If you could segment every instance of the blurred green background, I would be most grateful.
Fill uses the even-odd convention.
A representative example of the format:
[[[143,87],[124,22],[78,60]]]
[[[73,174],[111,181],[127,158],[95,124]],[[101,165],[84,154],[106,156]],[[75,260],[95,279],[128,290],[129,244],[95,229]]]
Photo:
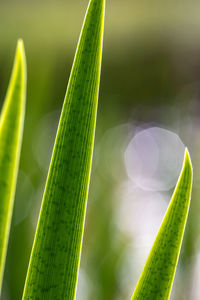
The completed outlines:
[[[200,2],[194,0],[183,1],[107,0],[102,73],[94,157],[79,280],[76,300],[128,300],[131,296],[166,209],[179,173],[183,156],[183,143],[190,150],[194,168],[194,185],[189,220],[171,298],[173,300],[200,300],[200,220],[199,216],[200,208],[200,79]],[[6,92],[12,65],[17,38],[23,38],[26,50],[28,73],[27,106],[23,145],[12,226],[5,272],[2,300],[17,300],[21,298],[31,249],[58,121],[79,35],[88,1],[84,0],[23,0],[0,0],[0,38],[0,104],[1,106]]]

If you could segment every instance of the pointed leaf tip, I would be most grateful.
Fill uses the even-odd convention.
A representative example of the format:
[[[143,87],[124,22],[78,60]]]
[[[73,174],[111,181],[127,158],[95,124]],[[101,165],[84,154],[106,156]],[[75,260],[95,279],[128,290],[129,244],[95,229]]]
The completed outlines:
[[[22,39],[18,39],[16,50],[15,60],[16,58],[16,60],[20,60],[22,65],[23,65],[24,68],[26,68],[26,59],[25,54],[24,43]]]
[[[168,208],[153,245],[148,257],[145,265],[132,297],[132,300],[137,300],[146,299],[150,300],[159,299],[168,300],[169,298],[175,273],[179,256],[189,210],[191,194],[193,170],[188,149],[186,147],[182,170],[173,194]]]
[[[186,165],[188,165],[189,164],[191,168],[192,169],[193,169],[191,159],[190,154],[187,147],[185,148],[185,152],[183,166]]]
[[[17,47],[20,49],[24,49],[24,46],[23,39],[19,38],[17,42]]]

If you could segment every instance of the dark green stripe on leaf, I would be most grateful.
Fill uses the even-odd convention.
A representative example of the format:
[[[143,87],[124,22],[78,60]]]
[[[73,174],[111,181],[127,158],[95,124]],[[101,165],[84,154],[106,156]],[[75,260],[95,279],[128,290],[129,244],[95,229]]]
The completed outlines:
[[[132,300],[165,300],[169,299],[170,293],[176,269],[184,232],[190,203],[192,183],[192,175],[193,173],[190,158],[186,148],[182,171],[167,211],[147,260],[133,295]]]
[[[0,290],[1,288],[2,280],[5,262],[8,239],[12,214],[14,198],[18,169],[23,129],[25,109],[26,78],[26,64],[23,43],[20,39],[17,46],[13,69],[7,93],[0,118]]]
[[[24,292],[23,299],[68,299],[66,300],[74,299],[76,287],[80,257],[83,231],[90,175],[96,118],[100,73],[102,50],[103,31],[105,0],[91,0],[87,12],[76,54],[65,98],[53,153],[46,185],[41,211],[34,243]]]

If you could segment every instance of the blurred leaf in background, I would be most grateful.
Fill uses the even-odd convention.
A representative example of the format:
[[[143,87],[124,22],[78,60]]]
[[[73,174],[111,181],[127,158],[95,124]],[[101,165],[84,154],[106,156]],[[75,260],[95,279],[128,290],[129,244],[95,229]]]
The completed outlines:
[[[0,267],[0,293],[1,295],[1,290],[4,272],[4,268],[6,259],[12,215],[13,213],[14,200],[18,173],[24,124],[26,97],[26,62],[23,41],[19,39],[17,45],[13,67],[4,103],[0,117],[0,191]]]

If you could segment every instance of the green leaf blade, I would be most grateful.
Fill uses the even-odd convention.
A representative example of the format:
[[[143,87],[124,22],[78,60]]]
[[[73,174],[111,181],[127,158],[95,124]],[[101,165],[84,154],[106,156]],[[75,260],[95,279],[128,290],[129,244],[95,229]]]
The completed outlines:
[[[33,247],[24,292],[23,299],[74,299],[75,295],[80,257],[88,191],[93,149],[96,118],[98,97],[102,51],[105,0],[91,0],[86,15],[72,69],[62,111],[47,181],[39,220]]]
[[[8,89],[0,117],[0,290],[1,287],[4,269],[11,220],[13,207],[16,184],[19,162],[23,130],[25,109],[26,81],[26,64],[24,48],[22,40],[19,40],[17,46],[14,64]]]
[[[192,183],[193,172],[190,157],[187,149],[186,149],[182,171],[178,181],[170,203],[160,228],[141,275],[131,300],[165,300],[169,299],[170,294],[176,269],[181,247],[183,237],[188,214],[190,203]]]

